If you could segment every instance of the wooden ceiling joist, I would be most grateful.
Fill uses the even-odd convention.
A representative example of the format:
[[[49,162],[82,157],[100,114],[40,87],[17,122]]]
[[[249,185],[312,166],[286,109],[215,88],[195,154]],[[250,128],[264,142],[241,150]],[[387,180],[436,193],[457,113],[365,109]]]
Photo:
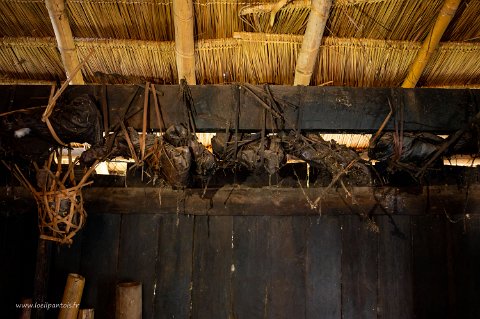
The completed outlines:
[[[185,79],[189,85],[196,85],[195,68],[195,59],[194,36],[194,17],[193,0],[174,0],[173,3],[174,21],[175,33],[175,51],[179,83],[182,79]]]
[[[308,86],[310,82],[317,59],[320,46],[325,27],[332,4],[332,0],[312,0],[312,4],[308,22],[302,44],[301,50],[299,54],[295,70],[294,85],[301,85]]]
[[[427,36],[422,45],[414,61],[410,67],[407,75],[402,85],[403,88],[413,88],[415,87],[427,64],[431,58],[434,52],[437,48],[444,33],[454,16],[461,1],[462,0],[445,0],[443,5],[432,29]]]
[[[45,2],[51,21],[55,33],[58,49],[60,52],[67,79],[72,75],[79,64],[78,56],[67,14],[65,10],[65,4],[64,0],[45,0]],[[81,72],[77,72],[71,79],[70,84],[84,84],[84,80]]]

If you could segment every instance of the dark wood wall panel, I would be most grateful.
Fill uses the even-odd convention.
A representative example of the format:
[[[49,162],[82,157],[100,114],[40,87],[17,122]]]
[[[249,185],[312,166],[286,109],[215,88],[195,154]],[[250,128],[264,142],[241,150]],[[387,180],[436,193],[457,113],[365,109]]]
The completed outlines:
[[[156,267],[156,262],[158,258],[158,243],[160,215],[150,215],[135,214],[131,215],[122,216],[121,225],[119,250],[117,270],[117,279],[121,282],[142,282],[143,316],[144,319],[154,318],[154,302],[156,291],[157,276]]]
[[[373,318],[478,318],[479,308],[476,302],[480,285],[480,276],[475,273],[480,265],[480,255],[477,248],[480,243],[480,220],[475,217],[453,224],[443,215],[419,216],[399,216],[375,215],[378,234],[357,215],[333,216],[194,216],[171,214],[146,214],[133,215],[91,214],[86,227],[71,248],[62,248],[55,251],[53,272],[61,278],[53,280],[63,288],[67,272],[77,271],[87,278],[82,305],[96,308],[99,318],[113,317],[115,284],[124,280],[142,281],[144,289],[144,318],[315,318],[340,319]],[[51,301],[60,297],[52,296]]]
[[[347,318],[370,319],[377,318],[377,281],[378,235],[367,226],[369,225],[358,216],[344,216],[342,221],[343,225],[342,277],[342,317]]]
[[[448,282],[447,249],[445,232],[446,220],[445,216],[439,215],[432,216],[420,216],[412,219],[413,270],[414,313],[416,318],[445,318],[448,314]]]
[[[233,217],[205,216],[207,217],[195,217],[194,240],[193,281],[192,318],[229,318],[233,312],[232,296],[231,292],[232,276],[231,268],[232,262],[232,241]]]
[[[271,293],[269,272],[271,265],[269,250],[270,217],[261,216],[235,216],[234,221],[233,262],[235,269],[233,273],[233,302],[235,306],[234,318],[265,318],[268,312],[269,302],[269,293]]]
[[[313,216],[308,218],[308,223],[306,243],[306,254],[305,258],[306,270],[306,309],[305,318],[312,319],[318,318],[331,319],[341,318],[341,298],[342,276],[341,270],[342,248],[342,232],[340,218],[331,216],[321,216],[315,217]]]
[[[376,220],[379,227],[378,256],[378,318],[393,319],[414,318],[413,308],[412,269],[412,254],[411,225],[409,216],[386,216],[378,216]]]
[[[189,216],[172,214],[161,216],[158,235],[158,257],[156,261],[156,267],[155,271],[156,279],[155,306],[154,310],[155,318],[190,318],[191,292],[192,275],[193,269],[192,265],[193,259],[193,235],[195,216]]]
[[[102,317],[107,319],[114,318],[115,286],[118,280],[117,269],[119,254],[119,250],[120,230],[122,215],[108,214],[90,214],[88,218],[86,226],[83,232],[83,237],[81,249],[81,259],[80,274],[86,278],[84,292],[82,299],[82,307],[94,307],[97,313]]]
[[[266,313],[266,318],[300,318],[304,317],[306,304],[305,276],[305,247],[306,239],[305,233],[306,227],[306,217],[297,217],[288,216],[284,217],[274,217],[270,219],[267,245],[270,258],[270,268],[268,272],[270,279]]]
[[[480,218],[473,215],[466,219],[454,219],[455,223],[449,223],[449,229],[451,236],[451,250],[452,254],[451,259],[452,264],[450,285],[449,289],[450,295],[450,302],[452,309],[450,310],[451,318],[463,318],[467,319],[480,318],[479,295],[480,297],[480,277],[478,274],[480,267]]]

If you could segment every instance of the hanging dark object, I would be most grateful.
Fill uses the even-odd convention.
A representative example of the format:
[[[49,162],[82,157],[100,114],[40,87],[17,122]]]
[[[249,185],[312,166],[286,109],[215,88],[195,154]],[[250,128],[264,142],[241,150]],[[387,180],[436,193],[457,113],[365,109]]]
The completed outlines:
[[[397,148],[401,150],[399,154],[395,155],[395,147],[396,143],[395,138],[395,133],[391,132],[385,133],[370,146],[368,153],[370,159],[381,161],[386,161],[397,157],[396,160],[403,163],[409,163],[417,165],[420,165],[426,161],[437,151],[439,147],[444,141],[442,138],[430,133],[404,133],[402,139],[403,143]]]
[[[39,108],[26,112],[17,112],[1,118],[0,127],[1,146],[5,151],[13,156],[35,161],[43,161],[48,157],[50,148],[58,145],[52,136],[46,124],[40,120],[44,109]],[[98,143],[102,140],[102,132],[100,123],[101,117],[95,103],[89,95],[80,95],[72,100],[58,102],[58,106],[54,110],[49,118],[50,122],[59,138],[66,143],[74,142],[83,143],[88,143],[94,145]]]
[[[312,165],[320,169],[327,170],[332,176],[333,184],[338,180],[347,182],[354,185],[369,185],[372,181],[371,170],[355,151],[343,145],[338,144],[333,141],[329,142],[325,141],[321,136],[312,134],[304,136],[292,132],[282,137],[283,145],[286,152],[308,162]]]
[[[187,146],[183,146],[175,147],[165,142],[160,148],[160,154],[159,158],[160,170],[162,176],[172,187],[179,188],[186,187],[189,183],[190,173],[190,169],[192,162],[192,154]]]
[[[271,136],[265,137],[262,145],[261,134],[240,134],[237,144],[237,162],[251,172],[263,168],[271,175],[276,173],[286,163],[286,155],[281,144],[281,140],[276,136]],[[223,160],[224,167],[233,166],[235,161],[235,140],[231,137],[229,141],[226,134],[217,134],[212,139],[212,146],[214,154]]]

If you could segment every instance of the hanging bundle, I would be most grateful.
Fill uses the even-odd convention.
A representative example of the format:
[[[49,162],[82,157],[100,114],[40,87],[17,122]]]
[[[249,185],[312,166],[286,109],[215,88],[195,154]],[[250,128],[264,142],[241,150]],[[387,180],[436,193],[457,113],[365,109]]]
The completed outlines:
[[[61,157],[57,154],[57,160],[56,171],[52,172],[51,168],[53,164],[54,153],[52,153],[42,169],[35,165],[36,173],[36,187],[31,184],[16,164],[12,171],[15,176],[23,185],[31,191],[37,203],[38,211],[38,221],[40,234],[40,238],[57,242],[61,244],[71,244],[75,235],[84,225],[86,220],[87,214],[84,208],[82,192],[83,187],[92,183],[87,181],[88,177],[92,174],[96,166],[97,162],[86,171],[80,181],[77,184],[74,174],[74,170],[76,162],[71,161],[66,172],[62,173]]]

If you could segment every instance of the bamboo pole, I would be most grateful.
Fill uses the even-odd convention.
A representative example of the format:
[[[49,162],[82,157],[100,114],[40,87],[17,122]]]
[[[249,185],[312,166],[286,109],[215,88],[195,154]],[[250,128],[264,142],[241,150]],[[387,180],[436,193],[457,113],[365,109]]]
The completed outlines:
[[[138,282],[128,282],[126,283],[121,283],[117,285],[116,294],[116,312],[115,319],[142,319],[142,284]]]
[[[62,300],[62,304],[63,306],[60,310],[58,317],[58,319],[77,319],[78,312],[83,292],[85,282],[85,278],[77,274],[71,273],[67,276],[67,280]]]
[[[58,48],[60,52],[67,78],[71,76],[76,67],[79,65],[79,61],[75,44],[67,15],[65,9],[65,5],[64,0],[45,0],[46,5],[55,34]],[[79,72],[71,78],[70,84],[84,84],[84,80],[82,74]]]
[[[462,0],[445,0],[443,5],[432,29],[427,36],[422,45],[414,61],[410,67],[407,75],[402,85],[403,88],[414,88],[432,55],[437,48],[442,37],[445,31],[452,19],[461,1]]]
[[[196,85],[195,70],[194,36],[194,19],[193,0],[173,0],[174,25],[175,29],[175,51],[179,84],[184,77],[189,85]]]
[[[309,85],[319,50],[325,27],[332,4],[332,0],[312,0],[311,10],[309,16],[306,29],[301,48],[297,61],[295,71],[294,85]]]
[[[94,309],[80,309],[78,313],[78,315],[77,319],[94,319]]]
[[[31,314],[32,310],[33,302],[31,298],[26,298],[28,299],[22,299],[21,303],[22,305],[21,312],[19,318],[20,319],[31,319]]]

